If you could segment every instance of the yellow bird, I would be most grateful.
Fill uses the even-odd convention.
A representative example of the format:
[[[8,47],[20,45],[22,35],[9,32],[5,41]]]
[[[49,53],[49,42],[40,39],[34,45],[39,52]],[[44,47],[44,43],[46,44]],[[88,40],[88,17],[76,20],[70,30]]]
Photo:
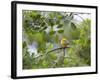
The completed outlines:
[[[68,43],[67,44],[67,39],[66,38],[62,38],[61,41],[61,46],[64,47],[62,48],[67,47]]]

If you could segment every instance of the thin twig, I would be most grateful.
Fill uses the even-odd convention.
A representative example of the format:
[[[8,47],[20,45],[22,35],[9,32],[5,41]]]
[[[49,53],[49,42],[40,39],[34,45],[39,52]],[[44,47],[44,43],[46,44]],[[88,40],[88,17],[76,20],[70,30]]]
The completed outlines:
[[[63,47],[65,48],[61,47],[59,48],[57,48],[47,52],[46,55],[51,52],[61,49],[69,48],[71,47]],[[36,59],[40,57],[44,55],[42,54],[38,56],[33,59]]]
[[[57,48],[47,52],[47,54],[54,51],[61,49],[69,48],[71,47],[65,47],[63,48],[62,46],[61,48]]]

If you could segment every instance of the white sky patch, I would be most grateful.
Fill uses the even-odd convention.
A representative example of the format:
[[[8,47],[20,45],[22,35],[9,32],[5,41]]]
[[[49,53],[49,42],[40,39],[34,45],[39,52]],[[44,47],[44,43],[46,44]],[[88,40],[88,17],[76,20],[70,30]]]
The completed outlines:
[[[45,31],[48,33],[50,31],[51,27],[49,25],[48,27]]]
[[[53,29],[55,30],[53,31],[58,31],[60,29],[56,27],[59,25],[54,25]]]
[[[35,55],[39,54],[37,52],[37,43],[35,42],[33,42],[32,45],[28,45],[28,50],[31,56],[34,52],[34,56]]]
[[[76,15],[74,15],[74,19],[78,21],[76,22],[82,22],[83,20],[84,18],[84,20],[88,18],[89,19],[91,19],[91,14],[86,14],[88,13],[84,14],[80,14],[80,13]]]

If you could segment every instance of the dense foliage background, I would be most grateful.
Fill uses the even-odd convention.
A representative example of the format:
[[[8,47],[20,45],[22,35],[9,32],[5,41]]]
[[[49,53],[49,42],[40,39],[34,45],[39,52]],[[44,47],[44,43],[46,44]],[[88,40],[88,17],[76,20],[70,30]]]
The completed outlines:
[[[82,18],[79,14],[83,15],[87,13],[79,13],[59,12],[55,12],[49,11],[51,12],[45,11],[33,11],[23,10],[23,36],[22,34],[23,40],[23,44],[22,42],[23,48],[23,69],[31,69],[46,68],[50,68],[67,67],[75,67],[86,66],[90,66],[91,64],[91,56],[90,47],[91,39],[90,34],[91,20],[88,18]],[[68,48],[66,48],[65,53],[64,55],[63,49],[59,49],[57,48],[61,48],[60,40],[63,38],[66,38],[69,43]],[[76,19],[79,18],[81,19],[81,21]],[[77,16],[77,18],[74,17]],[[89,13],[88,15],[90,15]]]

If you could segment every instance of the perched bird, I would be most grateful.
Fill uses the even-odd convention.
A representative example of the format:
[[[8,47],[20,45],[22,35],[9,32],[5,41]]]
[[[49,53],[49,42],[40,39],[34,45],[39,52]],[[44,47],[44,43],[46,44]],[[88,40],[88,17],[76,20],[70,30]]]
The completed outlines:
[[[61,47],[65,48],[66,46],[67,48],[68,43],[66,38],[62,38],[61,41]]]
[[[63,52],[60,52],[57,58],[58,64],[57,62],[57,66],[63,66],[64,62],[65,53],[66,54],[67,54],[66,50],[68,46],[69,43],[68,42],[66,38],[62,38],[60,41],[61,47],[61,51]]]

